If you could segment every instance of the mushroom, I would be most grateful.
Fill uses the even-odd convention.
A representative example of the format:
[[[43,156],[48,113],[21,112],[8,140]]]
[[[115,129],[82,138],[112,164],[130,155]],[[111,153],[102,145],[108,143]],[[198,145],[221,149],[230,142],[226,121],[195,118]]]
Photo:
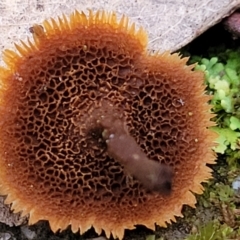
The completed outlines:
[[[0,68],[0,195],[7,195],[5,204],[12,204],[12,209],[25,215],[29,214],[29,225],[41,219],[48,220],[53,232],[71,225],[73,232],[84,232],[93,226],[99,235],[104,228],[107,238],[112,233],[113,237],[122,239],[126,228],[132,229],[138,223],[154,230],[155,223],[162,226],[175,220],[175,216],[182,216],[181,210],[184,203],[194,207],[196,200],[193,193],[201,194],[203,190],[201,183],[211,178],[211,169],[205,165],[214,163],[215,157],[212,150],[216,136],[209,128],[213,123],[208,102],[210,97],[204,94],[203,73],[193,71],[193,65],[187,66],[187,58],[180,58],[178,54],[162,53],[151,54],[146,51],[147,35],[142,28],[135,30],[135,25],[128,24],[128,18],[124,16],[118,21],[115,14],[102,11],[94,13],[90,11],[89,16],[75,11],[68,20],[64,15],[56,20],[44,21],[43,26],[35,25],[31,28],[33,39],[16,46],[17,52],[5,49],[3,56],[6,66]]]

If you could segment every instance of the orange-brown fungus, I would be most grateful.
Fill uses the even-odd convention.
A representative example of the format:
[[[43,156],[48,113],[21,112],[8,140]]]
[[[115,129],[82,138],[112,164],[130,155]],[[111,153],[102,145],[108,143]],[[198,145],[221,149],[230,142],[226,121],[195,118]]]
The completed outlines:
[[[137,224],[142,224],[154,230],[154,223],[165,226],[167,222],[175,221],[175,216],[180,216],[183,203],[194,207],[196,200],[193,193],[203,193],[202,183],[211,177],[211,170],[205,165],[214,163],[214,155],[211,150],[215,136],[208,128],[213,125],[211,121],[210,107],[207,103],[210,98],[204,94],[203,73],[192,71],[193,66],[186,66],[187,58],[182,59],[176,54],[165,53],[151,55],[146,51],[147,39],[146,33],[140,28],[137,32],[133,25],[129,26],[126,16],[117,22],[115,14],[109,14],[104,12],[90,13],[88,17],[77,11],[71,15],[69,20],[64,16],[56,21],[52,19],[43,23],[43,27],[36,25],[31,29],[34,39],[16,46],[18,53],[5,49],[3,56],[6,66],[0,69],[0,193],[7,196],[6,203],[11,203],[14,210],[30,215],[29,223],[32,224],[41,219],[49,220],[52,230],[56,231],[71,225],[74,233],[80,228],[81,233],[93,226],[99,234],[103,228],[108,236],[112,233],[114,237],[123,238],[125,228],[132,228]],[[112,106],[114,114],[119,113],[119,119],[123,119],[129,133],[150,161],[155,161],[172,167],[174,173],[171,194],[167,196],[154,192],[147,191],[138,180],[125,174],[124,166],[109,154],[106,140],[103,135],[104,127],[92,115],[96,109],[104,110],[103,101]]]

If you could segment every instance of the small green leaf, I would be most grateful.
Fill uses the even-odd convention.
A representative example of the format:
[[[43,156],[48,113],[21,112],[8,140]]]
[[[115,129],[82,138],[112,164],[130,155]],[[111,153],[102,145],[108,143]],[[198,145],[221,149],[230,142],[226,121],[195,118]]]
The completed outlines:
[[[237,118],[233,116],[231,117],[230,118],[230,128],[233,130],[239,129],[240,131],[240,120]]]
[[[146,240],[155,240],[155,235],[147,235],[146,238]]]
[[[214,77],[212,75],[208,80],[209,84],[211,89],[215,89],[215,84],[220,80],[218,76]]]
[[[221,202],[229,202],[233,195],[234,195],[234,191],[230,186],[226,185],[220,184],[218,188],[218,195]]]
[[[236,85],[239,84],[239,77],[237,75],[236,70],[230,69],[231,68],[226,68],[225,70],[226,74],[229,78],[232,84]]]
[[[231,113],[232,111],[232,98],[230,97],[224,97],[221,101],[221,105],[223,108],[227,113]]]
[[[226,67],[221,63],[217,63],[211,68],[213,69],[209,69],[209,70],[211,74],[211,75],[215,76],[224,75],[225,73],[224,67]]]
[[[208,67],[210,61],[208,59],[204,58],[202,58],[201,63],[207,67]]]
[[[237,141],[240,136],[240,133],[233,131],[232,129],[226,128],[212,127],[211,129],[219,134],[219,136],[216,141],[218,144],[218,146],[214,147],[214,151],[218,153],[224,154],[226,149],[227,149],[228,145],[230,145],[230,148],[233,150],[235,150],[237,146]]]
[[[226,96],[229,92],[229,83],[225,80],[220,80],[216,82],[215,85],[215,89],[218,90],[223,90],[225,93]]]

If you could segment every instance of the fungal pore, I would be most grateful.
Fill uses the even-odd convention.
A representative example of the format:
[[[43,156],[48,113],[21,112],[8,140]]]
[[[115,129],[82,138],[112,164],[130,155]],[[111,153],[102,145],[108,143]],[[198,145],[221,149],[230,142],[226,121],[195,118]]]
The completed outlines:
[[[180,58],[177,54],[163,53],[151,54],[146,51],[147,35],[141,27],[137,31],[134,24],[129,24],[125,15],[118,21],[115,14],[102,11],[94,13],[90,11],[88,16],[76,11],[67,19],[64,15],[56,20],[44,21],[42,26],[34,25],[31,29],[33,39],[16,46],[16,51],[6,50],[2,54],[6,65],[0,68],[0,195],[7,195],[6,204],[12,204],[12,209],[25,215],[29,214],[29,223],[32,224],[42,219],[48,220],[53,232],[71,225],[73,232],[86,232],[92,225],[99,234],[104,229],[107,236],[122,238],[126,228],[131,229],[138,223],[154,230],[156,224],[163,226],[175,220],[175,216],[182,216],[181,211],[183,203],[194,207],[196,200],[193,193],[201,194],[203,190],[201,183],[211,178],[211,169],[205,164],[213,164],[215,157],[211,149],[214,145],[215,135],[209,129],[212,123],[208,96],[204,94],[203,73],[193,71],[193,66],[186,66],[188,58]]]

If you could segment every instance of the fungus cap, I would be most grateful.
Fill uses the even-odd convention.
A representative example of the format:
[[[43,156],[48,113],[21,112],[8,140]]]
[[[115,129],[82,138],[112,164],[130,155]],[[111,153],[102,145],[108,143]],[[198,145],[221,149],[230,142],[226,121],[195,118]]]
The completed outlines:
[[[128,19],[124,16],[118,21],[115,14],[98,11],[94,14],[90,11],[89,16],[75,11],[68,20],[64,15],[57,20],[43,21],[43,27],[36,25],[32,27],[33,39],[16,46],[17,51],[5,50],[2,56],[7,66],[0,69],[0,194],[7,195],[6,203],[11,205],[15,212],[22,211],[22,215],[29,214],[29,223],[32,224],[41,219],[49,220],[53,232],[71,225],[73,232],[80,230],[82,234],[93,225],[98,234],[104,229],[107,236],[111,234],[122,239],[126,228],[131,229],[138,223],[154,230],[155,223],[162,226],[175,220],[175,216],[182,216],[181,210],[184,203],[194,207],[196,200],[193,193],[203,193],[202,183],[211,177],[211,170],[205,164],[213,164],[215,157],[211,149],[216,136],[208,128],[212,126],[209,102],[209,96],[204,95],[203,73],[193,71],[193,66],[186,66],[187,58],[182,59],[176,54],[167,53],[150,55],[146,50],[147,36],[143,29],[135,30],[135,24],[128,25]],[[137,180],[126,175],[122,164],[108,154],[106,142],[102,136],[103,129],[90,118],[94,109],[101,108],[103,99],[111,104],[123,118],[129,133],[149,159],[172,167],[174,171],[171,194],[167,196],[147,191]]]

